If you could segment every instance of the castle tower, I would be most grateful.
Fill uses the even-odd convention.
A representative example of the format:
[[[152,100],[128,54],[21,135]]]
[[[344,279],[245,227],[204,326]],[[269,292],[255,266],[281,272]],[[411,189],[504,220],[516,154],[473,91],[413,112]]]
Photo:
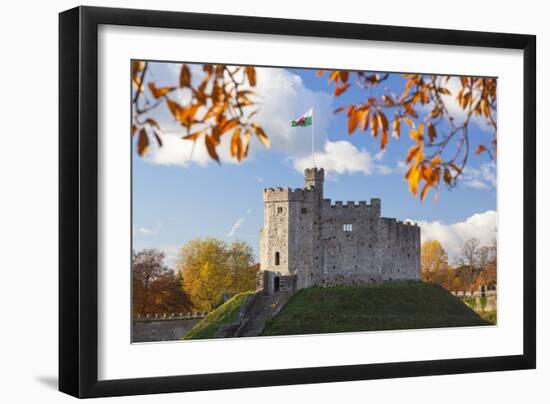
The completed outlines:
[[[314,187],[318,194],[321,199],[323,198],[323,191],[324,173],[324,169],[322,168],[319,169],[315,167],[316,168],[306,168],[304,173],[305,179],[305,187],[308,188]]]

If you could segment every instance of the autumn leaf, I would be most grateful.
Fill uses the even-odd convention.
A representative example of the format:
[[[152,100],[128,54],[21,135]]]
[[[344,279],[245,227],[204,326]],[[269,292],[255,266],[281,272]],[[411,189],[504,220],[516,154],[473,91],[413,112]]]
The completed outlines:
[[[412,160],[416,158],[421,149],[420,146],[412,146],[409,150],[405,161],[406,161],[407,164],[411,162]]]
[[[377,137],[378,133],[379,125],[379,120],[378,113],[376,112],[374,112],[370,120],[370,124],[371,134],[373,137]]]
[[[430,121],[427,126],[428,126],[428,136],[430,140],[430,142],[433,142],[435,139],[437,135],[436,134],[436,130],[434,126]]]
[[[386,145],[387,145],[388,141],[388,133],[387,129],[382,131],[382,134],[380,142],[380,146],[381,150],[384,150]]]
[[[347,71],[341,71],[339,76],[341,81],[344,83],[346,83],[348,80],[349,76],[349,72]]]
[[[141,156],[145,155],[148,149],[149,145],[149,139],[146,130],[142,128],[139,133],[139,135],[137,145],[137,150],[139,155]]]
[[[191,75],[190,70],[186,64],[182,64],[179,81],[179,86],[183,88],[184,87],[190,87],[191,83]]]
[[[212,159],[213,159],[220,164],[219,157],[216,151],[216,143],[213,137],[209,135],[205,135],[205,143],[207,150],[208,153]]]
[[[180,116],[183,110],[182,106],[176,102],[170,99],[167,99],[166,101],[168,108],[174,117],[178,120],[180,120]]]
[[[349,113],[348,120],[348,134],[351,134],[350,135],[355,131],[360,120],[360,113],[354,109],[351,110],[347,112]]]
[[[392,128],[392,135],[395,139],[399,139],[400,135],[400,127],[401,121],[398,115],[396,115],[393,121]]]
[[[479,155],[485,151],[487,150],[485,146],[483,145],[478,145],[477,149],[475,150],[475,154],[478,155]]]
[[[250,131],[247,130],[244,135],[242,139],[243,156],[245,159],[248,155],[249,145],[250,140],[252,135],[251,135]]]
[[[270,146],[270,142],[268,138],[263,129],[259,126],[255,124],[253,124],[251,125],[255,132],[257,136],[264,145],[265,147],[269,148]]]
[[[251,66],[247,66],[246,68],[246,72],[248,80],[250,84],[250,85],[254,87],[256,84],[256,73],[255,68]]]
[[[187,135],[182,138],[185,140],[190,140],[194,141],[198,139],[202,134],[202,131],[198,131]]]
[[[338,96],[345,92],[350,86],[351,84],[349,83],[347,83],[339,87],[336,87],[334,92],[334,96]]]
[[[410,168],[406,175],[406,179],[408,180],[409,184],[409,189],[411,193],[415,196],[416,196],[418,192],[418,188],[421,177],[421,170],[418,165],[415,164]]]
[[[420,196],[421,201],[425,201],[424,200],[428,191],[431,186],[431,185],[427,183],[423,186]]]
[[[438,166],[436,165],[440,165],[444,162],[443,161],[440,155],[436,155],[430,162],[430,166],[433,167]]]
[[[158,99],[159,98],[169,93],[175,89],[175,87],[163,87],[157,88],[153,82],[150,82],[148,85],[149,89],[154,97]]]
[[[237,128],[233,133],[230,146],[230,152],[232,157],[237,157],[238,161],[241,161],[243,152],[242,147],[242,141],[240,137],[241,129]]]
[[[450,169],[445,168],[444,173],[444,179],[445,183],[446,183],[450,185],[452,182],[452,178],[453,178],[449,170]]]

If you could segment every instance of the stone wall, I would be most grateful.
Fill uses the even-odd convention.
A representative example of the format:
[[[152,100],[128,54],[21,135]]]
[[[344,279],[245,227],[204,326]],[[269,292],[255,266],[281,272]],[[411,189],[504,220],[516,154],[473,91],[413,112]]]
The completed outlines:
[[[145,342],[166,341],[177,340],[181,339],[193,326],[202,320],[202,316],[196,318],[180,319],[176,320],[142,321],[133,321],[132,328],[132,343]]]
[[[305,185],[304,189],[274,188],[264,189],[264,228],[260,234],[260,253],[261,269],[297,276],[297,289],[318,285],[344,284],[402,279],[420,279],[420,230],[418,226],[381,217],[381,199],[371,199],[370,203],[349,201],[345,204],[339,200],[332,204],[330,199],[323,199],[324,170],[320,169],[306,169],[305,174]],[[265,285],[272,288],[272,277]],[[279,265],[275,265],[277,252],[279,256]]]

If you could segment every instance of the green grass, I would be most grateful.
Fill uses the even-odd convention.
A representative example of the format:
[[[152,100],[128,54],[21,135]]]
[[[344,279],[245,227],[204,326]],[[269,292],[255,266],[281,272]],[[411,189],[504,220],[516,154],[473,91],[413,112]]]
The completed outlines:
[[[480,312],[478,313],[480,317],[494,325],[496,325],[497,319],[497,312],[496,310],[492,310],[490,311],[486,311]]]
[[[468,326],[490,325],[490,322],[483,319],[461,301],[439,286],[420,282],[386,282],[377,284],[304,289],[295,294],[277,316],[266,325],[263,335],[287,335],[363,331]]]
[[[209,339],[213,338],[217,331],[224,325],[233,322],[237,317],[240,308],[250,294],[255,293],[251,291],[241,293],[234,296],[216,309],[211,312],[202,320],[193,327],[183,338],[184,340],[195,339]]]

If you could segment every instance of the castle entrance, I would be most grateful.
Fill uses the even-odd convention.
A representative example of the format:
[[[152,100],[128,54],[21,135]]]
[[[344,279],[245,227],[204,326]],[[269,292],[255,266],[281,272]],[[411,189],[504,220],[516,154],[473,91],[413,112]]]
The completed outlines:
[[[274,291],[275,293],[279,291],[280,289],[280,279],[279,277],[275,277],[274,280]]]

